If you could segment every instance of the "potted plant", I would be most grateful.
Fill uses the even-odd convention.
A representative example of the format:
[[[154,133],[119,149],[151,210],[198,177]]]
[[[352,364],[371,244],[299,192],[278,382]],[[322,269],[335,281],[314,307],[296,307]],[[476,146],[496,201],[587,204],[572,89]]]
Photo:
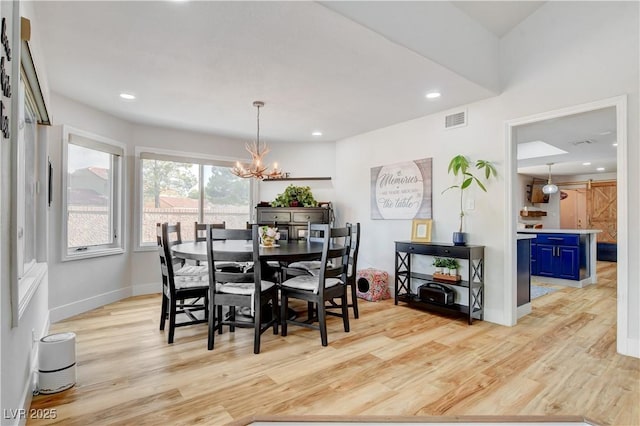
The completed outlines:
[[[301,186],[289,185],[282,194],[278,194],[275,200],[271,204],[272,207],[313,207],[317,206],[317,202],[314,198],[309,186]]]
[[[457,276],[457,272],[459,268],[459,262],[456,260],[458,259],[450,258],[445,259],[447,266],[449,269],[449,275],[453,276]]]
[[[443,270],[444,263],[444,259],[436,257],[435,256],[433,263],[434,268],[435,266],[435,272],[441,274]]]
[[[465,191],[475,182],[482,191],[487,192],[486,188],[480,179],[473,174],[470,170],[473,166],[479,172],[484,171],[484,176],[485,180],[489,180],[493,176],[497,176],[497,172],[495,167],[491,162],[484,160],[478,160],[474,163],[463,155],[456,155],[451,160],[448,167],[448,173],[453,174],[458,179],[462,179],[459,183],[451,186],[442,191],[442,194],[451,189],[458,189],[460,193],[460,222],[458,232],[453,232],[453,241],[454,245],[466,245],[466,235],[463,231],[463,221],[464,213],[463,196]]]

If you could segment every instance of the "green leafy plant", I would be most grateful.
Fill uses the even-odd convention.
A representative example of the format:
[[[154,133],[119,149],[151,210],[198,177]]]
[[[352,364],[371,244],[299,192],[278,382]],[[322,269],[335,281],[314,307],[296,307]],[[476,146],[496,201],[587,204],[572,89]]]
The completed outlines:
[[[311,207],[317,206],[317,202],[314,198],[309,186],[301,186],[289,185],[282,194],[278,194],[275,200],[271,204],[272,207],[288,207],[292,206]]]
[[[433,266],[437,268],[444,267],[445,267],[445,261],[446,259],[436,257],[433,262]]]
[[[465,191],[475,182],[482,191],[487,192],[487,189],[480,179],[473,174],[470,170],[473,166],[478,172],[484,172],[484,178],[487,182],[492,176],[497,177],[497,171],[495,167],[491,162],[484,160],[478,160],[474,163],[463,155],[456,155],[451,160],[448,167],[448,173],[453,174],[457,179],[461,179],[460,183],[451,186],[442,191],[442,194],[451,189],[458,189],[460,193],[460,219],[459,232],[462,232],[464,212],[463,203],[463,196]]]
[[[459,262],[456,260],[458,259],[450,258],[448,258],[443,260],[447,264],[443,266],[451,270],[455,269],[455,270],[459,269]]]

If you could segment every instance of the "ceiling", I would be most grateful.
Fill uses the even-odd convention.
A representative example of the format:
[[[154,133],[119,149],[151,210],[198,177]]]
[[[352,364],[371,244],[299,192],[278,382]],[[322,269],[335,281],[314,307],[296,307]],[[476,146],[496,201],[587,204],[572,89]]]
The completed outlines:
[[[548,164],[553,163],[551,167],[553,176],[568,176],[597,173],[611,173],[617,171],[617,148],[613,144],[617,142],[616,113],[615,106],[592,111],[556,118],[519,126],[515,128],[515,142],[519,144],[535,141],[541,141],[567,152],[566,154],[548,156],[523,160],[518,160],[518,173],[543,178],[547,177],[549,171]],[[597,167],[603,167],[604,171],[597,171]]]
[[[32,3],[35,13],[34,33],[38,34],[50,90],[132,122],[152,124],[246,139],[254,137],[256,129],[254,100],[263,100],[266,105],[261,111],[261,137],[268,141],[335,141],[500,94],[498,66],[499,38],[545,2],[299,2],[147,1],[69,2],[41,1]],[[121,91],[136,94],[136,101],[124,101],[119,98]],[[426,100],[426,92],[441,91],[441,99]],[[321,131],[323,136],[311,137],[313,131]]]
[[[353,1],[348,2],[150,1],[65,2],[45,1],[32,2],[50,90],[132,122],[163,126],[252,140],[256,131],[254,100],[265,101],[260,120],[262,139],[271,142],[335,141],[466,104],[499,94],[499,40],[545,3],[540,1],[385,2]],[[518,161],[519,173],[544,177],[551,162],[554,175],[572,175],[593,172],[598,165],[610,172],[616,171],[615,112],[612,108],[517,127],[516,143],[541,140],[569,152],[563,155]],[[136,94],[135,102],[119,99],[121,91]],[[440,91],[443,96],[432,101],[424,97],[430,91]],[[324,134],[319,137],[310,135],[317,130]],[[589,168],[581,163],[591,161]]]

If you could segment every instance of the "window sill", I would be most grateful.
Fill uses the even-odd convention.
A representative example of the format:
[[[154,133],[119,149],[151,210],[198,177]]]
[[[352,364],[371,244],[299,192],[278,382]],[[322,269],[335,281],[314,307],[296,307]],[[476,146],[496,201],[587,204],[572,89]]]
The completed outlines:
[[[63,262],[91,258],[106,256],[115,255],[124,253],[124,249],[119,247],[117,248],[101,249],[97,249],[93,250],[89,249],[88,250],[76,253],[69,253],[63,254],[62,259]]]
[[[46,263],[36,263],[19,281],[18,287],[19,291],[18,318],[21,318],[37,290],[47,274],[48,268]]]

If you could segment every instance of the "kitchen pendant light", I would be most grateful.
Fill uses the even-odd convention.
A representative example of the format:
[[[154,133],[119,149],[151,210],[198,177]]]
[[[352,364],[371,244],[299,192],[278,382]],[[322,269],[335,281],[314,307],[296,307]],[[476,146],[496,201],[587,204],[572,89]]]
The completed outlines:
[[[558,186],[552,183],[551,176],[551,166],[555,163],[547,163],[549,170],[548,182],[547,184],[543,186],[542,191],[544,194],[554,194],[558,192]]]

